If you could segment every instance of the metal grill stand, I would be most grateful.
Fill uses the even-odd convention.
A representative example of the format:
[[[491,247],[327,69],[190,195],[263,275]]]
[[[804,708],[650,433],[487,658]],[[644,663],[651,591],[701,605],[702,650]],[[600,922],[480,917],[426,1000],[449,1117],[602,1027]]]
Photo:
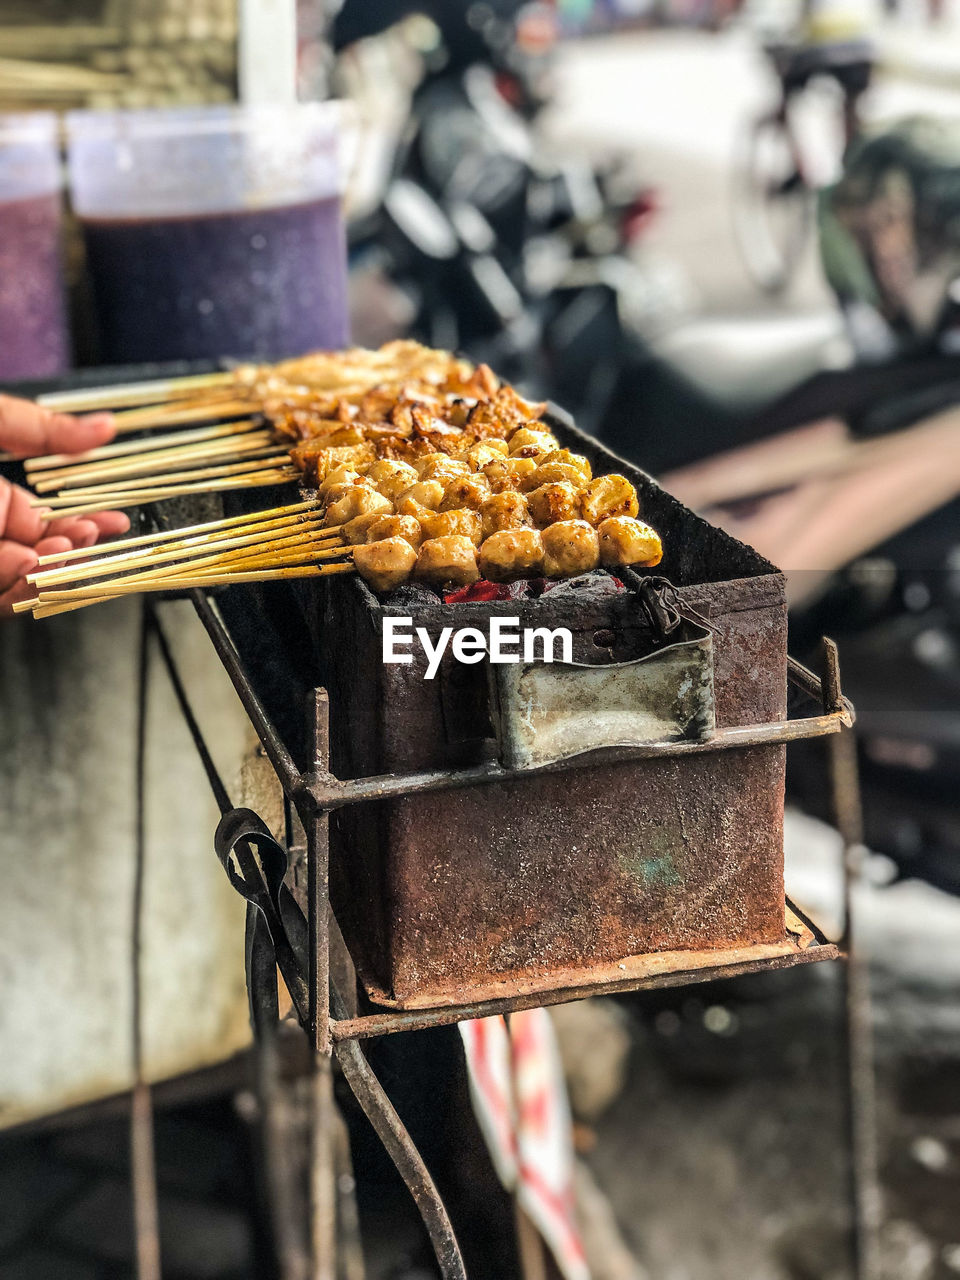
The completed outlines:
[[[329,703],[324,689],[313,690],[310,710],[311,768],[302,773],[262,704],[219,611],[201,590],[190,597],[287,797],[307,835],[307,918],[286,884],[287,856],[255,813],[232,809],[152,610],[148,618],[223,816],[217,834],[217,852],[233,885],[248,900],[247,973],[254,1029],[261,1037],[277,1017],[276,968],[281,973],[312,1050],[312,1142],[310,1188],[310,1274],[313,1280],[334,1280],[336,1273],[336,1208],[333,1152],[336,1129],[330,1057],[336,1053],[344,1076],[409,1189],[427,1228],[444,1280],[465,1280],[464,1266],[449,1218],[427,1168],[361,1050],[359,1040],[569,1001],[587,996],[682,985],[836,958],[841,952],[788,904],[789,947],[771,957],[769,947],[694,954],[671,970],[660,965],[587,984],[562,986],[438,1008],[350,1013],[344,994],[331,979],[328,878],[330,813],[340,808],[376,800],[517,778],[532,770],[511,769],[498,762],[469,768],[340,780],[329,771]],[[841,692],[836,646],[824,640],[822,679],[790,660],[789,681],[820,703],[820,713],[806,718],[720,729],[704,741],[673,741],[638,747],[610,748],[546,766],[549,770],[577,767],[590,762],[674,756],[842,734],[853,725],[853,709]]]

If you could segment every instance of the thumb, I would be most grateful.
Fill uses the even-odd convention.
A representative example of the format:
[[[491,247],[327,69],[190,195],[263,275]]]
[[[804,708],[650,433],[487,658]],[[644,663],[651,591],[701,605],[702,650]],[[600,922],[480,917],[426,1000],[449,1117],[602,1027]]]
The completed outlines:
[[[54,453],[80,453],[113,440],[115,432],[112,416],[108,413],[98,413],[79,417],[53,412],[26,400],[0,395],[0,447],[22,457],[32,457]]]

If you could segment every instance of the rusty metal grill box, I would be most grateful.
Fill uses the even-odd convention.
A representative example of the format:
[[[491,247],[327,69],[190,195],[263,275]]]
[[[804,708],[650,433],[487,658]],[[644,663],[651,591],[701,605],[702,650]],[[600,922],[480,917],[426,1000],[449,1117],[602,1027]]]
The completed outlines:
[[[331,888],[333,905],[368,995],[377,1002],[409,1008],[506,995],[517,989],[588,981],[591,973],[639,954],[782,944],[785,936],[783,869],[784,745],[775,743],[662,758],[610,759],[593,756],[560,772],[536,771],[504,781],[376,801],[339,810],[331,819]],[[332,765],[337,777],[399,774],[480,764],[500,751],[491,715],[487,664],[465,666],[446,651],[435,680],[423,680],[425,661],[415,645],[410,666],[382,663],[382,629],[385,616],[410,617],[435,639],[443,626],[487,628],[491,614],[519,617],[521,626],[567,627],[572,633],[575,663],[625,663],[651,649],[651,635],[631,592],[597,594],[566,583],[533,600],[450,604],[423,593],[378,600],[359,579],[314,585],[298,592],[322,660],[331,701]],[[564,443],[588,455],[595,471],[621,471],[635,483],[643,514],[662,534],[666,555],[659,569],[677,588],[682,606],[702,616],[712,633],[713,695],[718,729],[783,720],[786,712],[786,613],[783,575],[757,554],[699,518],[638,471],[559,418],[552,423]]]

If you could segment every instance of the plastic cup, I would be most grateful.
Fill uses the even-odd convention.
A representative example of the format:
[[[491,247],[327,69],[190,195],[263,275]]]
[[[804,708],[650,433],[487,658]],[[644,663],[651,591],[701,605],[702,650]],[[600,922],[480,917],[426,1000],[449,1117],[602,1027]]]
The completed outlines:
[[[0,378],[13,380],[61,374],[70,364],[61,252],[62,181],[56,117],[52,112],[22,115],[0,115]]]
[[[127,363],[227,356],[274,359],[345,345],[348,335],[345,240],[340,205],[337,103],[315,103],[292,106],[218,107],[160,111],[71,113],[68,117],[70,183],[73,206],[83,228],[98,329],[99,354],[104,363]]]

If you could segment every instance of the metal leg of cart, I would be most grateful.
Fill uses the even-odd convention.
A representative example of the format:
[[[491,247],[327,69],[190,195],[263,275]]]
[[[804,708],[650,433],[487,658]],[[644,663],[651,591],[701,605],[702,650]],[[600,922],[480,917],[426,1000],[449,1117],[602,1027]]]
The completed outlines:
[[[843,978],[847,1118],[849,1147],[849,1171],[854,1269],[856,1280],[881,1280],[879,1232],[882,1218],[882,1200],[878,1170],[873,1030],[869,962],[857,939],[857,909],[865,853],[855,734],[851,731],[830,740],[828,749],[834,816],[843,843],[844,923],[842,944],[847,957]]]

